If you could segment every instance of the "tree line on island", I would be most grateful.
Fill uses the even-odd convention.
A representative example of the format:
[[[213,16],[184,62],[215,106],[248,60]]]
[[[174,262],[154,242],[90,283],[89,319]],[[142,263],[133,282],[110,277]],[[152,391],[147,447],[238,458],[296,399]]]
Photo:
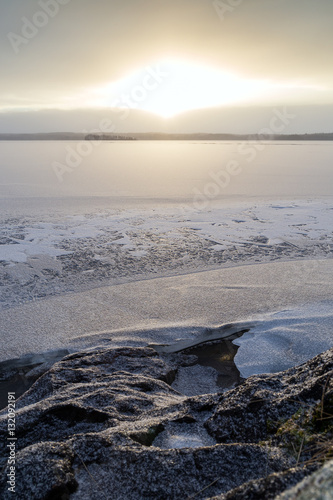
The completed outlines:
[[[128,141],[135,140],[137,139],[131,136],[115,135],[108,135],[102,134],[104,135],[94,134],[87,134],[84,139],[90,141],[98,141],[102,140],[117,141]]]

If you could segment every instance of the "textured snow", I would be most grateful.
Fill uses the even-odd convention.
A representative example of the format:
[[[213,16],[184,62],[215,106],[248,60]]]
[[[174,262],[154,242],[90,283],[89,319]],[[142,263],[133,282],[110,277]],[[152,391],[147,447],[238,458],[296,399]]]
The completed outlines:
[[[212,250],[217,252],[234,246],[239,247],[254,246],[259,248],[283,244],[293,246],[295,250],[315,247],[319,255],[333,249],[333,235],[332,226],[333,206],[330,201],[310,202],[303,201],[287,205],[279,205],[263,203],[257,203],[251,206],[247,204],[217,208],[213,208],[208,211],[201,211],[176,207],[157,214],[154,209],[115,210],[107,213],[65,217],[61,222],[47,223],[42,224],[32,219],[28,224],[6,222],[2,224],[2,234],[9,240],[0,244],[0,260],[11,264],[21,262],[26,262],[29,256],[46,254],[54,257],[69,254],[70,250],[65,249],[83,239],[97,257],[103,257],[108,246],[119,245],[125,250],[130,249],[137,253],[131,254],[140,256],[145,249],[152,247],[163,238],[165,243],[172,244],[175,240],[185,242],[190,237],[198,239],[204,243],[208,241],[212,243]]]

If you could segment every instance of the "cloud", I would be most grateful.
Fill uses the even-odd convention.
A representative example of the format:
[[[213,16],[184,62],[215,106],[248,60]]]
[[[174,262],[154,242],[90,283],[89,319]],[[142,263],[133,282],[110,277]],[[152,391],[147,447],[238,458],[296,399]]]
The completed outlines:
[[[261,129],[268,126],[272,117],[275,109],[295,116],[284,133],[300,133],[333,132],[332,125],[333,105],[317,106],[255,107],[214,108],[190,111],[167,120],[152,114],[137,110],[132,110],[125,119],[120,113],[110,109],[80,109],[68,111],[50,110],[0,113],[0,133],[76,132],[82,132],[86,133],[100,128],[100,124],[107,120],[115,126],[115,133],[123,133],[128,134],[137,132],[198,133],[202,132],[215,133],[257,134]]]
[[[41,11],[41,2],[55,2],[59,0],[12,0],[1,4],[0,34],[2,41],[0,45],[0,61],[2,72],[0,87],[0,106],[5,107],[15,102],[17,106],[31,103],[42,106],[46,103],[67,103],[90,87],[105,85],[122,78],[133,71],[167,57],[176,57],[197,64],[206,64],[223,71],[230,71],[241,77],[253,79],[270,79],[274,81],[299,81],[303,85],[324,86],[333,90],[333,68],[331,64],[331,55],[333,51],[333,38],[331,34],[331,21],[333,17],[333,0],[243,0],[221,20],[217,14],[211,0],[80,0],[62,0],[65,5],[59,5],[59,12],[38,30],[38,34],[20,46],[19,52],[15,54],[7,33],[21,34],[25,18],[32,22],[37,11]],[[327,92],[327,102],[332,102],[332,93]]]

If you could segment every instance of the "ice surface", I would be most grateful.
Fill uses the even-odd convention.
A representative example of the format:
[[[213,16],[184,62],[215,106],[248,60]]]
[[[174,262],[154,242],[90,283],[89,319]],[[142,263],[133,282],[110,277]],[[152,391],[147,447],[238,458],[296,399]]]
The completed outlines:
[[[234,360],[243,377],[248,377],[255,374],[278,372],[300,364],[333,346],[333,302],[324,302],[286,310],[267,315],[257,321],[254,320],[255,326],[241,337],[232,342],[240,347]]]
[[[177,372],[176,378],[172,385],[173,389],[174,389],[182,394],[189,396],[193,396],[202,394],[215,393],[219,391],[220,389],[217,384],[217,378],[218,374],[216,370],[210,367],[205,367],[198,365],[186,367],[180,367]]]
[[[41,352],[53,349],[70,347],[74,349],[102,344],[118,346],[142,346],[152,343],[171,343],[180,338],[193,338],[201,333],[206,327],[217,327],[224,324],[239,321],[252,321],[254,316],[258,321],[261,315],[269,311],[274,312],[307,304],[319,304],[333,297],[333,259],[313,261],[279,262],[235,267],[171,277],[158,278],[96,288],[82,292],[50,297],[0,311],[1,334],[0,339],[0,361],[32,352]]]
[[[39,352],[66,347],[94,346],[101,342],[110,345],[145,345],[151,342],[174,342],[178,337],[193,338],[205,328],[231,322],[257,320],[258,327],[242,340],[237,362],[245,373],[252,373],[257,359],[259,370],[275,370],[299,361],[331,343],[330,314],[321,304],[333,301],[332,162],[333,143],[261,144],[253,162],[240,153],[239,144],[174,142],[154,143],[131,141],[131,143],[104,143],[59,183],[52,167],[54,161],[64,162],[68,146],[75,148],[76,142],[0,144],[0,242],[1,320],[0,359],[9,359],[31,352]],[[237,160],[241,172],[222,186],[215,180],[225,172],[229,160]],[[239,360],[250,350],[254,356],[245,355],[247,365]],[[291,313],[278,312],[287,308]],[[277,314],[262,318],[267,313]]]
[[[214,440],[207,432],[201,424],[191,424],[183,423],[179,424],[175,423],[169,423],[164,431],[160,433],[153,443],[152,446],[164,449],[176,448],[180,449],[185,448],[194,448],[206,446],[212,446],[216,444]]]
[[[154,197],[158,199],[169,197],[192,197],[202,201],[202,193],[209,192],[220,199],[229,198],[246,199],[263,197],[278,199],[326,196],[332,196],[333,173],[331,167],[333,142],[307,143],[260,142],[256,143],[214,141],[209,143],[198,141],[122,141],[114,142],[104,141],[98,146],[92,148],[91,154],[79,158],[79,166],[64,174],[61,183],[54,170],[54,161],[66,165],[67,149],[76,150],[80,145],[75,141],[52,141],[30,142],[2,141],[0,145],[0,197],[74,197],[83,196]],[[238,163],[237,176],[226,175],[230,160]]]
[[[184,213],[184,207],[170,206],[157,211],[153,208],[128,208],[60,217],[48,215],[45,223],[32,216],[27,220],[22,218],[4,219],[1,225],[0,258],[0,278],[2,285],[0,307],[6,307],[45,296],[83,290],[110,283],[199,271],[248,263],[268,262],[274,260],[309,259],[331,257],[333,247],[333,234],[331,225],[333,202],[321,200],[277,205],[269,203],[241,204],[215,207],[208,211],[192,209]]]

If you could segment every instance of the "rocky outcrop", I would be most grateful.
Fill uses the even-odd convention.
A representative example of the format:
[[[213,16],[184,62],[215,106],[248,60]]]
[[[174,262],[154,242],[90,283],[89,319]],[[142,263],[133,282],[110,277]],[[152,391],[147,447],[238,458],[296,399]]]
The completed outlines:
[[[179,373],[197,360],[192,354],[158,354],[153,348],[98,348],[66,356],[38,379],[35,383],[16,403],[16,499],[114,499],[118,500],[208,498],[231,499],[272,499],[314,472],[330,454],[332,441],[333,379],[333,349],[314,358],[307,363],[282,373],[252,377],[230,391],[188,397],[174,389],[173,384],[176,379],[179,389]],[[5,409],[0,415],[1,470],[5,471],[0,482],[0,498],[12,498],[7,481],[7,413]]]
[[[319,429],[321,424],[320,413],[325,404],[328,413],[332,410],[333,396],[333,381],[331,377],[333,373],[333,361],[332,350],[318,356],[300,366],[277,374],[270,374],[258,376],[252,376],[234,391],[230,391],[221,397],[218,408],[205,424],[209,432],[220,442],[228,443],[237,442],[246,442],[257,443],[277,433],[282,426],[287,430],[286,421],[292,417],[297,420],[296,415],[304,420],[302,427],[307,423],[310,427],[316,421]],[[322,418],[330,416],[323,411]],[[316,411],[318,415],[318,423],[315,417]]]
[[[276,498],[278,500],[312,500],[316,499],[321,500],[333,500],[333,459],[323,466],[320,470],[313,473],[313,474],[306,478],[297,485]]]

